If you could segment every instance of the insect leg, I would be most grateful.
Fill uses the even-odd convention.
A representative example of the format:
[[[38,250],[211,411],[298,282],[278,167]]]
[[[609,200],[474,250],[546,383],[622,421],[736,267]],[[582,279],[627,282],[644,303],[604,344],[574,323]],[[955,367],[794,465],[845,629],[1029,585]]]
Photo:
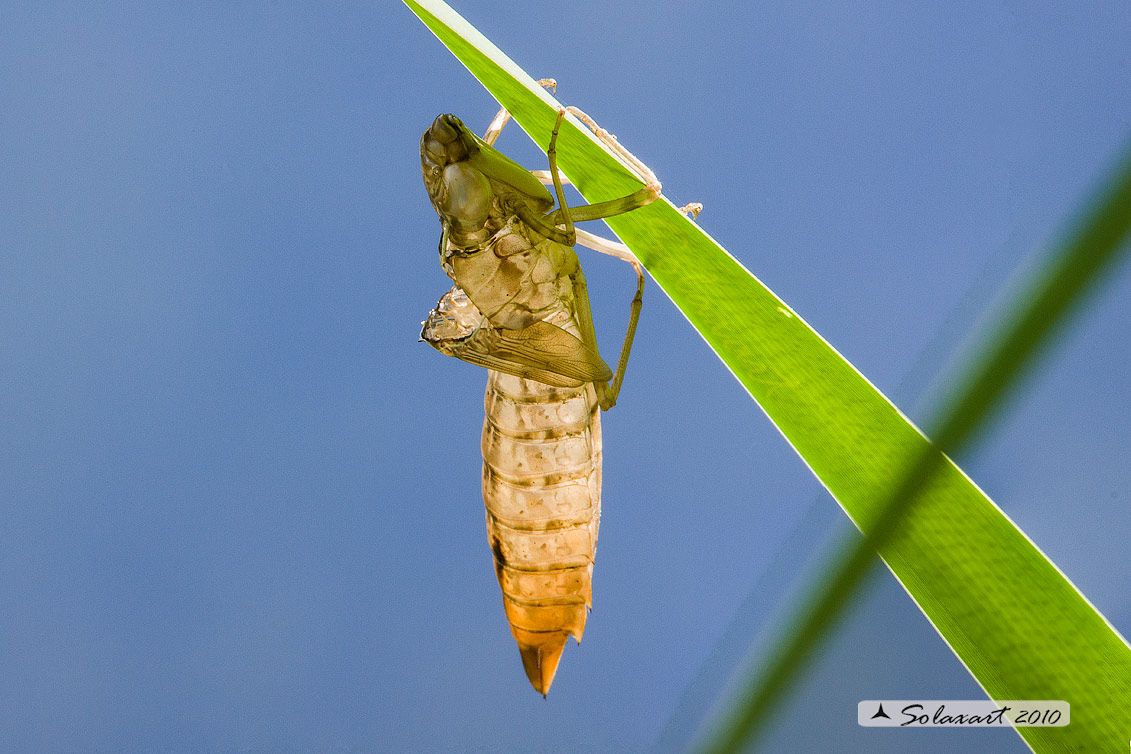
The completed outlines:
[[[619,143],[614,135],[597,125],[595,121],[587,114],[578,108],[569,105],[566,110],[587,125],[601,141],[605,143],[611,150],[647,184],[660,184],[654,173],[641,161]]]
[[[630,306],[630,320],[614,377],[609,387],[613,403],[619,393],[642,305],[642,293],[644,285],[643,266],[627,246],[589,233],[581,229],[575,229],[578,244],[630,263],[637,275],[637,288]],[[587,291],[584,293],[585,301],[588,305]]]
[[[544,185],[552,185],[553,181],[548,170],[531,170],[530,172]],[[563,184],[569,184],[570,182],[568,178],[560,171],[558,172],[559,178]]]
[[[493,146],[505,125],[511,118],[510,113],[504,108],[500,108],[499,112],[495,116],[484,135],[483,140],[489,145]],[[556,94],[556,80],[551,78],[539,79],[538,84]]]
[[[654,173],[638,158],[619,143],[615,135],[600,127],[588,114],[576,107],[570,106],[566,110],[587,125],[599,139],[609,147],[629,167],[647,184],[654,183],[659,183]],[[703,208],[702,203],[693,202],[679,208],[680,212],[690,216],[694,221]]]
[[[632,204],[623,200],[616,200],[586,207],[574,207],[571,212],[574,221],[581,221],[626,212],[648,203],[660,195],[661,184],[651,169],[617,141],[616,136],[601,127],[585,112],[573,106],[567,106],[566,110],[585,124],[620,160],[627,167],[637,174],[647,186],[632,196],[640,203]],[[703,208],[702,203],[693,202],[678,209],[694,221]],[[544,184],[548,184],[549,176],[542,171],[532,171]],[[649,193],[655,194],[651,198],[647,197]]]
[[[638,281],[636,290],[630,306],[630,318],[615,372],[611,381],[607,383],[594,383],[600,409],[607,411],[615,405],[624,376],[641,310],[644,281],[642,270],[637,270]],[[575,311],[582,340],[586,345],[596,351],[596,339],[586,284],[583,272],[579,266],[571,278],[575,304]]]
[[[626,150],[620,149],[638,167],[637,171],[646,184],[642,189],[622,199],[571,209],[566,205],[556,160],[556,142],[561,122],[566,111],[560,109],[547,152],[559,208],[551,217],[561,216],[567,231],[576,241],[578,232],[573,228],[573,219],[588,219],[589,214],[594,219],[630,211],[652,202],[660,196],[660,185],[653,173]],[[608,410],[615,405],[623,380],[642,306],[642,294],[645,281],[641,264],[626,246],[583,232],[583,245],[632,263],[637,276],[637,287],[630,305],[630,318],[615,372],[609,383],[593,383],[601,410]],[[571,278],[575,301],[575,312],[583,342],[590,348],[598,352],[586,282],[580,266]],[[588,124],[595,127],[591,120],[582,113]],[[584,217],[578,217],[577,209]]]
[[[702,203],[696,202],[692,202],[678,208],[680,212],[688,216],[689,219],[696,220],[698,216],[702,211],[704,207]],[[552,185],[552,179],[548,170],[531,170],[530,172],[544,185]],[[558,175],[563,184],[570,184],[569,178],[559,171]],[[618,243],[610,241],[609,243]],[[595,248],[590,246],[587,248]]]
[[[643,285],[643,270],[639,261],[627,246],[620,243],[608,240],[582,230],[575,229],[573,223],[573,210],[567,206],[562,186],[561,173],[557,168],[556,155],[556,143],[565,110],[560,110],[547,151],[550,168],[549,172],[552,177],[559,208],[553,215],[561,217],[565,233],[574,237],[573,242],[568,242],[571,246],[578,242],[592,249],[626,261],[632,264],[637,273],[641,288]],[[582,209],[592,210],[601,205],[583,205]],[[621,200],[613,200],[618,205],[633,197],[626,197]]]
[[[656,200],[661,194],[661,185],[657,183],[647,185],[630,195],[621,198],[593,204],[570,207],[569,213],[573,222],[579,222],[604,218],[625,213],[646,206]],[[563,222],[558,209],[546,216],[550,223],[557,224]]]
[[[601,237],[578,228],[575,231],[577,244],[598,252],[620,259],[629,263],[639,270],[641,266],[639,261],[630,249],[624,244]]]
[[[642,293],[644,285],[644,277],[641,269],[637,269],[637,287],[633,298],[630,304],[630,317],[614,377],[607,389],[606,394],[610,405],[614,405],[618,396],[624,376],[642,307]]]
[[[661,184],[652,171],[626,149],[620,146],[613,135],[602,129],[584,112],[574,107],[567,107],[566,110],[580,119],[593,130],[596,135],[612,149],[617,156],[644,181],[645,186],[628,196],[594,204],[576,206],[568,209],[569,221],[578,222],[604,218],[634,210],[651,203],[661,196]],[[563,222],[563,209],[559,209],[547,216],[552,224],[557,225]],[[556,167],[556,162],[552,162],[550,173],[557,186],[560,181]],[[559,124],[564,113],[559,113]]]
[[[699,214],[703,209],[703,204],[698,202],[692,202],[678,208],[681,213],[688,215],[691,220],[696,220]]]
[[[491,122],[482,139],[489,145],[493,146],[506,123],[511,119],[511,115],[505,108],[501,108]]]
[[[547,154],[559,209],[544,216],[532,210],[528,203],[519,199],[513,200],[508,207],[527,225],[551,240],[570,246],[576,245],[576,238],[571,210],[566,203],[563,190],[560,172],[557,168],[557,154],[556,145],[561,123],[565,114],[565,109],[559,109],[558,115],[547,150]],[[619,205],[631,197],[613,201]],[[601,205],[583,205],[584,209]]]
[[[557,153],[556,144],[559,133],[560,126],[566,112],[566,109],[559,109],[558,116],[553,129],[547,151],[550,172],[552,179],[559,208],[557,212],[561,215],[565,233],[572,238],[568,244],[572,246],[575,242],[575,233],[572,218],[564,196],[562,183],[556,160]]]

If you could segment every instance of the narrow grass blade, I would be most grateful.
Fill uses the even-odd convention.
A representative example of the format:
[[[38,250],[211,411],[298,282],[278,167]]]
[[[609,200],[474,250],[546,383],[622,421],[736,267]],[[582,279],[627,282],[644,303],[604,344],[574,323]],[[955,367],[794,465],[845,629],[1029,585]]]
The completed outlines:
[[[821,637],[838,618],[879,551],[917,602],[940,606],[934,612],[923,608],[939,631],[993,698],[1004,700],[1006,688],[1028,688],[1028,694],[1015,699],[1063,699],[1073,704],[1073,735],[1058,732],[1069,729],[1025,728],[1018,730],[1035,751],[1107,751],[1121,744],[1131,717],[1126,713],[1131,664],[1126,642],[1065,578],[1055,600],[1043,599],[1043,592],[1003,577],[1013,571],[1036,577],[1039,551],[1032,544],[1018,552],[977,552],[948,575],[964,583],[932,578],[927,590],[914,589],[906,579],[915,572],[912,563],[897,569],[889,555],[902,549],[901,540],[913,540],[916,532],[903,529],[945,521],[947,511],[923,512],[925,493],[937,481],[933,476],[951,464],[945,453],[958,453],[1008,397],[1009,390],[1063,321],[1082,304],[1086,293],[1116,261],[1131,232],[1131,161],[1129,157],[1081,227],[1068,238],[1048,271],[1016,305],[1012,317],[976,365],[949,409],[937,420],[936,446],[924,446],[876,507],[880,515],[842,558],[758,677],[750,679],[733,713],[702,751],[706,754],[740,752],[764,729],[766,718]],[[938,528],[933,532],[936,545],[959,553],[968,545],[955,536],[968,536],[970,526]],[[1080,634],[1057,612],[1071,608],[1072,619],[1095,615]],[[962,598],[981,602],[966,611],[972,619],[955,611]],[[986,650],[1009,651],[1011,641],[1016,655],[1004,662]],[[1058,586],[1051,572],[1040,586]],[[988,596],[970,588],[993,588]],[[967,636],[972,625],[980,633],[975,637]],[[1028,622],[1004,624],[1005,618]]]
[[[861,530],[879,538],[881,557],[990,696],[997,699],[1063,699],[1072,703],[1072,724],[1064,728],[1024,728],[1021,735],[1038,752],[1118,750],[1131,728],[1131,649],[1075,587],[1001,511],[893,405],[799,317],[719,245],[665,200],[608,222],[735,375]],[[404,0],[539,144],[545,147],[559,105],[478,32],[439,0]],[[559,165],[586,199],[592,203],[630,193],[640,182],[587,131],[569,118],[559,138]],[[1028,346],[1011,345],[995,379],[1017,374],[1057,317],[1018,326]],[[1113,223],[1097,235],[1114,249],[1125,231],[1115,227],[1131,213],[1124,196],[1109,207]],[[955,447],[978,423],[964,418],[959,426],[939,425],[947,447]],[[892,517],[884,503],[898,479],[904,507]],[[983,418],[1003,393],[981,392],[974,407]],[[806,641],[815,641],[832,613],[823,612]],[[845,586],[831,591],[843,603],[855,580],[849,570]],[[857,570],[863,571],[871,556],[862,549]],[[788,661],[782,679],[791,677],[798,663]],[[1081,291],[1089,278],[1068,276]],[[734,751],[744,737],[737,736],[726,749]]]

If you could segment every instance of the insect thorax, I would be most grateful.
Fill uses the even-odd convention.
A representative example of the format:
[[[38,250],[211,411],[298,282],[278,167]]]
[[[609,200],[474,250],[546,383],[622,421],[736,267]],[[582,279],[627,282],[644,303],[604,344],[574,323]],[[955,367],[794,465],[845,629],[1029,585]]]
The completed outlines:
[[[530,229],[516,218],[512,218],[481,247],[474,250],[450,249],[445,260],[445,268],[458,286],[464,290],[480,312],[496,326],[509,329],[522,329],[537,321],[544,321],[552,311],[560,309],[572,320],[573,314],[573,292],[569,275],[578,262],[572,248],[551,241]]]

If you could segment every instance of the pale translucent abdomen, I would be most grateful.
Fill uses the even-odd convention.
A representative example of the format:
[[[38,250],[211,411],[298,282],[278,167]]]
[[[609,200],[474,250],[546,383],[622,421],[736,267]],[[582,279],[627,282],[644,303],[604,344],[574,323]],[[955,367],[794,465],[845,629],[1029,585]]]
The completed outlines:
[[[592,597],[591,579],[600,515],[601,469],[601,436],[599,412],[592,384],[571,388],[554,387],[490,369],[485,398],[486,418],[482,436],[483,486],[488,536],[511,630],[519,645],[528,678],[536,690],[545,694],[551,686],[563,648],[570,634],[580,641]]]

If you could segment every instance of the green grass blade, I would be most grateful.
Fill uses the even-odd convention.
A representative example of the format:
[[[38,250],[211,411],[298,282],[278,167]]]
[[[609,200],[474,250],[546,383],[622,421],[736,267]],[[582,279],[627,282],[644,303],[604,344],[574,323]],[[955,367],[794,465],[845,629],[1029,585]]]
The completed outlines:
[[[989,695],[998,699],[1063,699],[1072,703],[1072,724],[1064,728],[1024,728],[1020,733],[1036,752],[1121,750],[1131,726],[1131,648],[1044,555],[950,460],[940,454],[898,410],[823,339],[714,241],[665,201],[608,221],[668,295],[742,383],[860,529],[878,539],[884,560]],[[1081,247],[1097,252],[1089,274],[1055,272],[1047,288],[1065,299],[1036,320],[1019,317],[1013,332],[1020,340],[1004,350],[1004,361],[988,362],[982,373],[990,377],[958,424],[939,424],[948,449],[967,437],[1003,395],[994,384],[1019,373],[1060,316],[1118,247],[1131,212],[1125,195],[1116,191],[1093,235],[1082,234]],[[513,116],[542,148],[546,147],[558,104],[500,51],[439,0],[404,1]],[[559,140],[559,166],[591,203],[628,194],[641,183],[572,119],[565,124]],[[833,615],[822,607],[801,648],[782,652],[781,688]],[[842,604],[871,557],[863,550],[852,557],[859,562],[830,593]],[[735,750],[745,736],[724,734],[716,742],[718,751]],[[898,480],[901,509],[884,505]]]
[[[931,477],[951,463],[945,454],[961,450],[1006,398],[1011,387],[1066,318],[1117,259],[1131,232],[1131,159],[1126,159],[1102,199],[1096,202],[1089,217],[1068,239],[1048,270],[1016,304],[1012,316],[971,372],[953,405],[939,417],[936,445],[924,447],[876,508],[881,512],[863,537],[850,547],[794,624],[759,676],[749,681],[731,715],[702,750],[706,754],[743,751],[765,727],[765,720],[816,644],[835,622],[871,565],[874,552],[879,551],[902,581],[912,571],[891,565],[889,554],[898,547],[908,515],[913,513],[912,524],[936,525],[948,511],[921,517],[923,488],[937,481]],[[964,583],[950,584],[941,577],[921,591],[903,584],[922,606],[921,593],[933,604],[953,607],[964,599],[982,599],[969,621],[944,613],[949,622],[941,625],[927,608],[931,620],[994,699],[1006,699],[1009,688],[1027,688],[1030,694],[1013,699],[1061,698],[1073,703],[1073,730],[1024,728],[1019,731],[1034,751],[1102,751],[1121,744],[1129,717],[1126,708],[1131,667],[1126,643],[1065,578],[1056,600],[1043,600],[1039,589],[1020,589],[1005,569],[1024,570],[1031,577],[1042,556],[1032,545],[1018,553],[973,552],[965,570],[950,574]],[[958,551],[965,545],[954,536],[966,536],[970,527],[937,530],[936,545]],[[1017,655],[1004,662],[989,652],[1009,650],[1011,642]],[[1094,616],[1081,633],[1074,633],[1072,620]],[[990,599],[971,589],[994,587],[1001,592]],[[1019,616],[1030,620],[1023,626],[1002,621]],[[1067,621],[1051,614],[1075,607]],[[1001,610],[1013,601],[1024,601],[1023,609]],[[1012,634],[986,636],[986,632],[1011,630]],[[970,625],[981,630],[980,636],[969,637]],[[1059,585],[1050,573],[1047,584]]]

